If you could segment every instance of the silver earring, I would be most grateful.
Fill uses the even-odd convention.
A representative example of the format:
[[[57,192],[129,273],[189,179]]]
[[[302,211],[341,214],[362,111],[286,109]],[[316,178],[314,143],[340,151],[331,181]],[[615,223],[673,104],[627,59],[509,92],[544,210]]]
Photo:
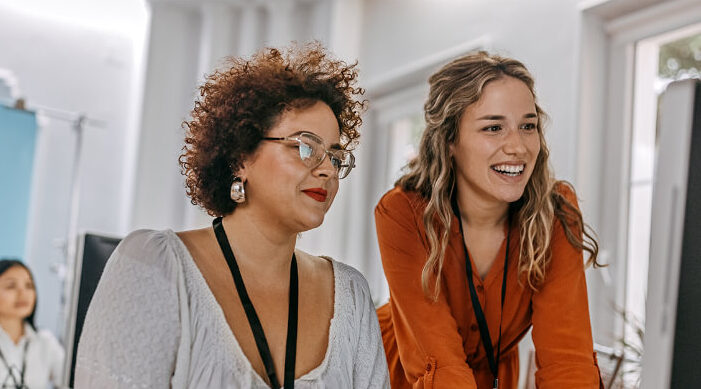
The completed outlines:
[[[233,179],[233,182],[230,189],[230,196],[233,201],[237,203],[241,203],[245,202],[246,198],[245,192],[244,183],[240,178],[235,176]]]

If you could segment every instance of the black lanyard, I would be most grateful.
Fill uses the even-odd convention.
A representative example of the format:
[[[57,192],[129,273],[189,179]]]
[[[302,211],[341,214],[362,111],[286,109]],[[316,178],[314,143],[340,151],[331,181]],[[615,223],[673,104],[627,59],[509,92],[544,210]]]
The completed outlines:
[[[25,387],[24,383],[26,367],[27,350],[28,352],[29,341],[27,340],[24,346],[24,351],[23,355],[22,368],[20,372],[20,382],[18,383],[12,370],[10,366],[3,355],[2,351],[0,351],[0,358],[7,369],[9,374],[14,382],[15,388],[20,389],[26,388]],[[3,387],[5,386],[3,382]]]
[[[508,219],[509,221],[506,242],[503,277],[501,295],[501,305],[499,331],[499,336],[497,344],[497,353],[495,359],[492,343],[487,324],[482,307],[478,299],[474,284],[472,267],[465,241],[461,218],[456,197],[453,200],[453,211],[457,217],[461,235],[464,250],[467,276],[470,292],[471,301],[479,327],[481,338],[487,357],[489,366],[494,378],[494,389],[498,389],[498,375],[501,347],[502,319],[506,288],[511,224],[511,213],[509,210]]]
[[[255,339],[256,344],[270,382],[271,388],[278,389],[280,385],[276,375],[272,357],[262,326],[247,292],[234,255],[223,227],[221,217],[213,220],[213,228],[220,247],[232,274],[238,294],[244,309]],[[293,252],[291,263],[288,317],[284,378],[284,389],[294,389],[294,382],[296,355],[298,312],[298,278],[296,257]]]

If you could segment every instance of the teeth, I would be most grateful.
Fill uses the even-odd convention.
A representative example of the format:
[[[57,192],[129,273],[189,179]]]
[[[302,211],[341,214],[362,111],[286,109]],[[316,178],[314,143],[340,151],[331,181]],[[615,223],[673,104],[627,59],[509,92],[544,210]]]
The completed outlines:
[[[518,175],[522,173],[525,168],[525,165],[508,165],[504,164],[502,165],[498,165],[492,166],[492,169],[500,173],[504,173],[510,175]]]

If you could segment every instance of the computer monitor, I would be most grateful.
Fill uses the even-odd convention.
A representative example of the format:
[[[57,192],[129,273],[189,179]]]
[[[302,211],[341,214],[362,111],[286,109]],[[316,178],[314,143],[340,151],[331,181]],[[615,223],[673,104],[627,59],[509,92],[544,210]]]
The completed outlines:
[[[66,354],[64,368],[64,385],[73,388],[77,349],[79,340],[88,308],[108,259],[119,243],[121,239],[90,233],[80,234],[73,275],[73,283],[70,294],[70,299],[67,305],[68,309],[65,338]]]
[[[660,99],[656,165],[653,192],[650,253],[641,388],[646,389],[681,388],[701,388],[701,371],[698,367],[698,352],[701,348],[701,332],[698,327],[701,322],[701,227],[701,80],[686,80],[670,84]]]

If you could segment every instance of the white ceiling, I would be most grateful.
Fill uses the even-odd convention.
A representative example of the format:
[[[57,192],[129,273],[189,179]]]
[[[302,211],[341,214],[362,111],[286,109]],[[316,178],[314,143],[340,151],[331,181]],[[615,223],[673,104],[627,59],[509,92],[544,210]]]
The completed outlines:
[[[91,29],[111,31],[120,34],[134,36],[142,31],[147,19],[147,8],[145,0],[11,0],[0,0],[0,11],[4,7],[40,17],[84,26]]]

